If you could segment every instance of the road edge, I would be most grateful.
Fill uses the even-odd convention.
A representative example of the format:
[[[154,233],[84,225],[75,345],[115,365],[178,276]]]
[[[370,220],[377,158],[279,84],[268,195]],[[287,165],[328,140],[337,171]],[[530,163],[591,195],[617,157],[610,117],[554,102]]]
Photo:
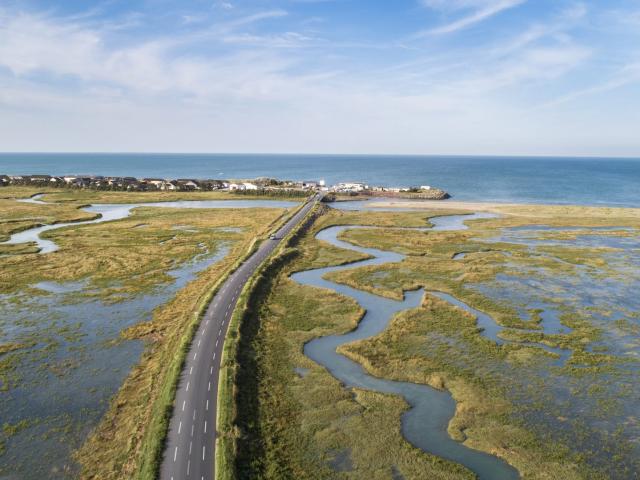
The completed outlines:
[[[188,324],[183,334],[177,351],[167,375],[166,382],[167,386],[165,392],[161,393],[153,409],[155,413],[152,421],[157,425],[150,425],[143,438],[141,448],[142,452],[139,467],[134,477],[143,480],[154,480],[158,477],[166,444],[168,431],[173,411],[175,398],[182,370],[190,347],[201,322],[206,313],[210,303],[227,280],[243,263],[255,253],[261,242],[267,238],[270,231],[277,231],[304,206],[306,202],[302,202],[290,211],[285,211],[282,215],[268,225],[248,244],[246,252],[235,261],[214,284],[203,297],[200,303],[193,313],[193,321]]]
[[[291,250],[292,242],[312,223],[319,209],[319,204],[311,209],[294,229],[289,233],[249,279],[241,291],[238,302],[230,320],[222,354],[218,385],[217,402],[215,465],[215,480],[236,480],[235,469],[233,468],[235,441],[239,433],[234,426],[236,411],[234,399],[235,395],[235,374],[238,367],[237,359],[239,351],[240,328],[246,315],[251,308],[250,304],[266,272],[280,267],[295,252]]]

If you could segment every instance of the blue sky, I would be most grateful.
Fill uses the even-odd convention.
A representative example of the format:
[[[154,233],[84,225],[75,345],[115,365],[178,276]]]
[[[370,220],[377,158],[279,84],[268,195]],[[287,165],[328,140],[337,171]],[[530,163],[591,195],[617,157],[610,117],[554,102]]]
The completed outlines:
[[[640,156],[640,0],[577,1],[541,0],[110,0],[102,2],[22,0],[0,2],[0,151],[87,151],[264,152]]]

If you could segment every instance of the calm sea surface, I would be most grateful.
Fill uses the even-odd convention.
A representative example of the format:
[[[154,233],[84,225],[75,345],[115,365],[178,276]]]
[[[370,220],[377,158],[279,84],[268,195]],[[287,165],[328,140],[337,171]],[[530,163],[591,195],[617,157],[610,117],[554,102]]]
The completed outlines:
[[[341,181],[362,181],[372,184],[390,186],[430,185],[445,189],[457,200],[535,203],[580,204],[640,207],[640,159],[608,159],[479,157],[302,155],[244,155],[132,154],[0,154],[0,174],[94,174],[145,177],[156,176],[168,178],[252,178],[264,176],[296,180],[325,179],[329,184]]]

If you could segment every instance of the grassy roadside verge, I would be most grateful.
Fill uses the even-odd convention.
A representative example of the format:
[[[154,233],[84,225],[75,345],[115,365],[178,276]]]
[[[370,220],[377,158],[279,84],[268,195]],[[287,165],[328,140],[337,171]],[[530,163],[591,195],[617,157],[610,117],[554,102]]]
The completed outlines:
[[[288,214],[285,214],[264,229],[264,233],[259,237],[254,238],[250,243],[245,254],[236,260],[225,272],[206,295],[199,303],[194,316],[194,320],[190,323],[180,339],[177,352],[170,361],[165,382],[158,398],[154,404],[150,423],[143,441],[141,465],[136,478],[152,480],[156,478],[161,462],[167,432],[173,408],[173,403],[180,373],[193,338],[201,321],[207,310],[208,306],[228,277],[246,260],[256,251],[267,232],[277,229],[299,210],[299,208]]]
[[[295,257],[297,252],[291,248],[295,243],[301,234],[315,219],[319,215],[320,207],[316,207],[308,213],[306,217],[282,242],[280,246],[246,283],[241,293],[230,322],[221,360],[221,367],[217,401],[218,409],[217,427],[218,435],[216,447],[216,479],[231,480],[237,478],[236,471],[234,464],[237,454],[238,429],[236,423],[238,412],[238,379],[242,374],[243,358],[242,342],[248,337],[246,329],[255,328],[243,321],[256,313],[256,309],[264,293],[269,289],[270,279],[285,264]]]
[[[232,399],[232,405],[219,416],[219,431],[223,437],[218,450],[217,479],[261,478],[266,479],[339,478],[348,479],[394,478],[471,479],[470,472],[450,462],[425,454],[402,438],[399,418],[408,405],[397,397],[357,389],[347,390],[322,367],[308,359],[303,352],[303,345],[315,337],[348,332],[355,328],[364,313],[355,301],[328,290],[302,286],[288,278],[292,272],[334,264],[342,264],[362,258],[360,254],[336,248],[315,239],[315,233],[329,225],[344,219],[340,213],[332,212],[321,217],[300,235],[295,247],[284,251],[281,260],[256,288],[242,319],[234,361],[235,375],[227,379],[227,399]],[[377,216],[371,223],[384,223],[387,219]]]
[[[177,294],[175,298],[155,313],[153,321],[136,325],[123,333],[126,338],[150,339],[140,362],[132,371],[112,401],[109,409],[96,429],[74,456],[82,468],[81,478],[129,478],[150,479],[155,478],[161,461],[165,438],[178,379],[191,340],[210,301],[229,275],[256,250],[260,241],[297,211],[296,209],[282,215],[263,227],[253,239],[237,244],[226,258],[202,274]]]

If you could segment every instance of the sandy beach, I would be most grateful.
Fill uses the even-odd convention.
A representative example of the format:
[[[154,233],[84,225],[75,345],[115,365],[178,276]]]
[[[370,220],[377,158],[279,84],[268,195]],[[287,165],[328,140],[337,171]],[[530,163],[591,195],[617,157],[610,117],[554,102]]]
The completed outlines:
[[[385,201],[371,200],[368,205],[373,208],[399,208],[432,209],[461,210],[499,212],[506,208],[510,208],[522,206],[521,204],[507,203],[476,202],[454,201],[435,201],[431,200],[411,201]]]

